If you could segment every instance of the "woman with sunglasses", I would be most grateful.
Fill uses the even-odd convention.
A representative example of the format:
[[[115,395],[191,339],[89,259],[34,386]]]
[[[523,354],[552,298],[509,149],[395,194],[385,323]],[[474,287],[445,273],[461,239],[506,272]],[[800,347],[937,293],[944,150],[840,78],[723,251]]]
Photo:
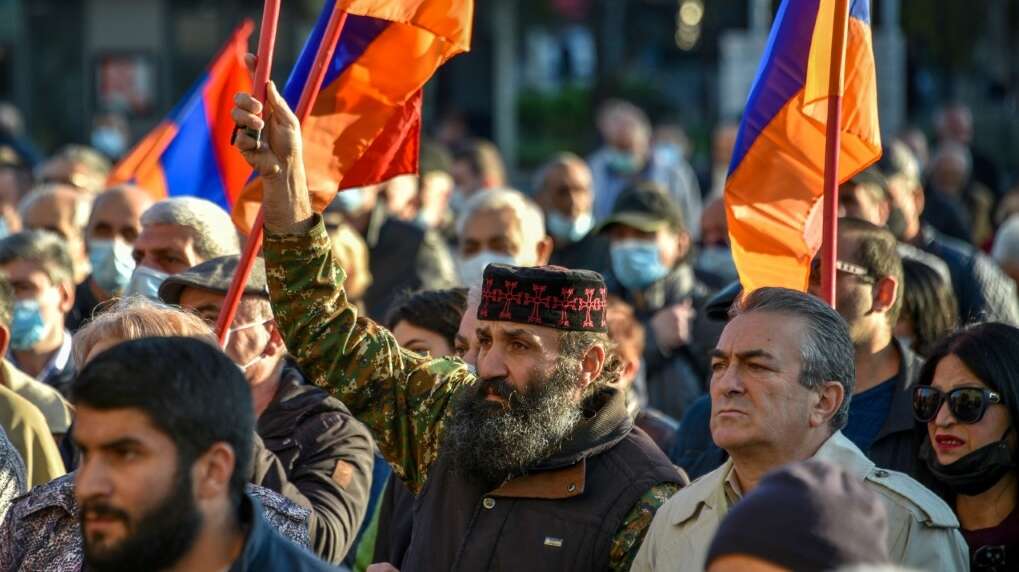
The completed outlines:
[[[962,330],[949,336],[936,345],[921,372],[913,396],[914,415],[919,422],[926,424],[926,437],[920,448],[920,456],[934,480],[932,484],[954,508],[969,546],[973,570],[1019,570],[1019,513],[1017,509],[1016,422],[1019,417],[1019,329],[999,323],[986,323]]]

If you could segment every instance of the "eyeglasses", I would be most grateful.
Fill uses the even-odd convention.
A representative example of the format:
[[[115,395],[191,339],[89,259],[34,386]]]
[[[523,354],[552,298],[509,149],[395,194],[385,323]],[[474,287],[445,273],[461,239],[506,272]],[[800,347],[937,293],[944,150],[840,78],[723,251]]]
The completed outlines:
[[[836,271],[845,273],[856,277],[865,282],[873,284],[876,280],[867,269],[862,266],[840,260],[836,260],[835,265]],[[820,283],[822,274],[821,270],[822,262],[820,256],[812,259],[810,276],[811,282]]]
[[[955,419],[962,423],[973,424],[980,422],[990,404],[1002,404],[1002,398],[1000,394],[988,389],[966,387],[953,389],[946,393],[937,388],[930,386],[918,386],[913,388],[913,404],[914,416],[919,422],[927,423],[933,420],[937,415],[943,403],[947,401],[949,410]]]

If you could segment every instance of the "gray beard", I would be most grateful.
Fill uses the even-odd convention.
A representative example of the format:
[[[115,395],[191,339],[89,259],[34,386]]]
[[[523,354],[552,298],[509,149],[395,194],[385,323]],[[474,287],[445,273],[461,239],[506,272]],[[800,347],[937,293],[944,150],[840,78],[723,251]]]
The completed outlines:
[[[446,427],[442,453],[450,456],[455,470],[462,476],[479,482],[489,489],[497,486],[513,474],[518,474],[551,456],[583,418],[583,408],[574,396],[580,372],[580,360],[560,357],[560,361],[549,375],[531,374],[526,394],[513,390],[503,378],[479,380],[458,398],[453,416]],[[509,401],[509,406],[485,400],[486,393],[494,391]]]

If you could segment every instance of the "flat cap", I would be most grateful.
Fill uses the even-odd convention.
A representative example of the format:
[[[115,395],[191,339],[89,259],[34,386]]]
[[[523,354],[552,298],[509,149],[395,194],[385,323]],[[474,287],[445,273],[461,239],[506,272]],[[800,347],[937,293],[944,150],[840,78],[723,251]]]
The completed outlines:
[[[188,270],[171,276],[164,281],[159,290],[159,296],[165,303],[177,305],[180,303],[181,294],[185,288],[195,288],[220,293],[226,295],[237,269],[240,259],[239,255],[229,255],[206,261],[193,267]],[[268,291],[264,261],[260,258],[256,258],[246,285],[243,294],[268,297]]]

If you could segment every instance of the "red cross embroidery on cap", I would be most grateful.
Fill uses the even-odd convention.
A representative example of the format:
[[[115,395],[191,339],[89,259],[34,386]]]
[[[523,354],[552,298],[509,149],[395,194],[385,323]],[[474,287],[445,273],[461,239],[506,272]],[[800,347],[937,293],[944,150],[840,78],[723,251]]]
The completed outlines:
[[[547,287],[546,285],[539,285],[535,284],[531,286],[535,295],[527,294],[524,295],[524,305],[531,305],[531,312],[528,318],[529,323],[538,324],[542,324],[541,315],[541,307],[551,308],[554,298],[550,295],[543,295]]]

